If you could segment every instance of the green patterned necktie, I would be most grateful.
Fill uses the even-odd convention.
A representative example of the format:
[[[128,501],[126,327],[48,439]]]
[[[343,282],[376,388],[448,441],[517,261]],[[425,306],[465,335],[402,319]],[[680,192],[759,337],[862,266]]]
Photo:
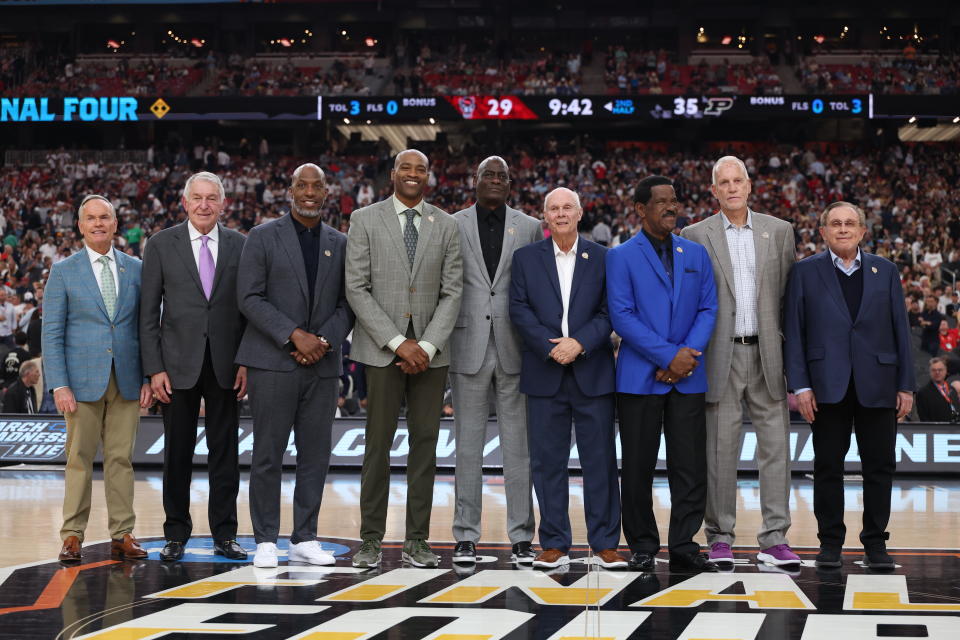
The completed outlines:
[[[413,209],[406,209],[405,213],[407,220],[404,229],[404,243],[407,251],[409,263],[412,267],[414,261],[418,239],[418,232],[414,221],[417,211]]]
[[[101,272],[101,291],[104,303],[108,312],[108,316],[112,319],[115,313],[117,298],[115,278],[110,267],[110,258],[105,255],[96,260],[102,265]]]

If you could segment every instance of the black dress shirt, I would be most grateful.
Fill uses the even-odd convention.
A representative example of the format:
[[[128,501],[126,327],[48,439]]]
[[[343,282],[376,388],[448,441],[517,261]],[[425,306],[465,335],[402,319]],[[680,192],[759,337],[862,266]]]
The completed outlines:
[[[672,239],[668,236],[663,242],[651,235],[643,229],[643,233],[650,242],[661,261],[671,282],[673,282],[673,268]]]
[[[493,281],[499,264],[502,252],[506,206],[502,205],[494,210],[487,210],[477,203],[477,223],[480,243],[484,259],[491,282]]]
[[[291,216],[298,238],[305,267],[309,293],[309,308],[312,313],[317,272],[319,263],[320,240],[322,232],[322,222],[310,229]]]

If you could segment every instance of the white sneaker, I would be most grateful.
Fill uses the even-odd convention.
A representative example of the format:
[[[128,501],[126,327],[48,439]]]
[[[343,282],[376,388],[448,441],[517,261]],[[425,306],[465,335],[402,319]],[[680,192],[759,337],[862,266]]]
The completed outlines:
[[[274,568],[278,566],[277,549],[276,544],[267,542],[257,544],[257,546],[253,562],[254,566],[258,568]]]
[[[313,540],[289,545],[288,552],[288,560],[292,562],[304,562],[313,565],[334,565],[336,561],[334,556],[327,551],[323,550],[316,540]]]

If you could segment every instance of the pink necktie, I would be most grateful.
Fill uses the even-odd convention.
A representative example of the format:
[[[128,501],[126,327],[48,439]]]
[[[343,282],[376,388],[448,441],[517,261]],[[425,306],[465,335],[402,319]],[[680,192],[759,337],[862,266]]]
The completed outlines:
[[[208,245],[209,237],[205,235],[200,237],[202,243],[199,255],[199,270],[200,278],[205,297],[209,300],[211,296],[215,272],[215,265],[213,257]]]

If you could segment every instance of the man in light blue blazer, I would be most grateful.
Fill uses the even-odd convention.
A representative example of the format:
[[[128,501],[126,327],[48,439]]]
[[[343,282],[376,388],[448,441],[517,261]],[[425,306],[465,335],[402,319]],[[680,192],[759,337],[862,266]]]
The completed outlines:
[[[717,296],[712,267],[707,252],[702,246],[673,234],[679,205],[671,180],[657,175],[640,180],[635,191],[636,211],[642,222],[642,232],[607,254],[608,307],[612,326],[622,340],[617,363],[616,382],[622,458],[622,518],[624,535],[632,553],[631,568],[653,572],[660,541],[652,503],[652,484],[662,430],[665,435],[671,506],[668,542],[671,566],[694,571],[712,570],[693,538],[702,524],[706,500],[705,401],[707,378],[701,359],[713,331],[717,309]]]
[[[78,562],[90,509],[93,461],[102,439],[104,481],[113,556],[135,559],[147,556],[132,534],[135,521],[133,506],[134,477],[130,458],[139,421],[139,409],[148,407],[153,400],[149,384],[145,384],[140,361],[139,339],[140,261],[113,249],[112,242],[118,226],[114,206],[103,196],[91,195],[84,198],[78,210],[78,224],[86,249],[53,266],[46,286],[42,332],[45,378],[59,412],[65,416],[67,428],[67,455],[61,536],[63,544],[59,557],[62,562]]]

